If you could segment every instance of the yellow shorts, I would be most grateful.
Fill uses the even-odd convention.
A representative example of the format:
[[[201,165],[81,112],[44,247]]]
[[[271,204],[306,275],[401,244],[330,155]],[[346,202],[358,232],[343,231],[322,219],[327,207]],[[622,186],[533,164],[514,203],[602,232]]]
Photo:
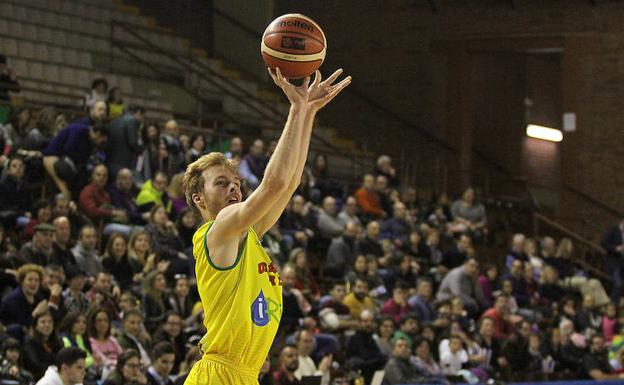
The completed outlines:
[[[186,385],[258,385],[258,373],[241,367],[219,356],[204,354],[200,360],[194,364],[184,384]]]

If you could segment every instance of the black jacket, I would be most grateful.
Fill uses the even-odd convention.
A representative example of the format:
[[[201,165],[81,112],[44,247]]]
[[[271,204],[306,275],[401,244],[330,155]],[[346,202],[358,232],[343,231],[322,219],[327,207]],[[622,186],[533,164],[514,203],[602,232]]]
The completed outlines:
[[[602,239],[601,246],[607,250],[607,257],[613,261],[617,261],[622,263],[624,257],[623,254],[617,251],[616,248],[624,243],[622,236],[622,232],[619,225],[615,225],[610,228],[605,234]]]
[[[30,188],[26,182],[18,179],[10,175],[6,175],[0,182],[0,210],[14,210],[21,214],[32,209],[31,191]]]
[[[348,357],[345,364],[349,367],[361,370],[368,383],[376,370],[382,369],[387,360],[385,355],[381,352],[371,333],[359,330],[346,341],[345,357]]]
[[[45,373],[45,372],[50,365],[55,365],[55,357],[62,347],[61,343],[57,338],[52,338],[47,349],[37,341],[29,337],[28,337],[22,348],[24,368],[33,374],[33,377],[37,380],[41,378]]]
[[[130,112],[126,112],[125,114],[112,121],[109,126],[109,132],[107,142],[107,164],[112,179],[115,178],[118,171],[122,168],[127,168],[132,169],[135,165],[137,157],[141,152],[142,148],[139,144],[139,128],[141,124]]]

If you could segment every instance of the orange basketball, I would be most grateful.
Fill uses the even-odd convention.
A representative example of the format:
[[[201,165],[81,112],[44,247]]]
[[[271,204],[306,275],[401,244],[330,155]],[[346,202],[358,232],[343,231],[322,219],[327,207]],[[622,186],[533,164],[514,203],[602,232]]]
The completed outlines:
[[[286,14],[275,19],[266,29],[262,38],[261,51],[265,64],[271,68],[279,67],[283,76],[289,78],[303,78],[313,73],[319,68],[325,57],[326,51],[326,41],[325,36],[318,24],[308,17],[300,14]]]

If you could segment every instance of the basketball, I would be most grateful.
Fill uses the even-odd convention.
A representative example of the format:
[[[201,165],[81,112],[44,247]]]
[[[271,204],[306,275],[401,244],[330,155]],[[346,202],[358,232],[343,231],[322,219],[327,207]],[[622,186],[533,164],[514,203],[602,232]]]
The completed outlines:
[[[262,37],[261,50],[263,59],[267,66],[273,69],[279,67],[283,76],[287,78],[302,78],[312,74],[319,68],[325,58],[326,50],[326,41],[324,33],[317,23],[308,17],[300,14],[286,14],[275,19],[266,29]]]

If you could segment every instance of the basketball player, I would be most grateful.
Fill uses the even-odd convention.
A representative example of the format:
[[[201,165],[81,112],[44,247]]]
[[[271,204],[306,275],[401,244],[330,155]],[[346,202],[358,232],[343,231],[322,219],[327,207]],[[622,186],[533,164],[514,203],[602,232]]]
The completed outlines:
[[[258,188],[243,202],[240,188],[241,180],[237,169],[220,153],[209,153],[188,166],[182,182],[188,204],[199,212],[205,223],[197,230],[193,238],[193,253],[196,259],[197,284],[205,316],[204,324],[207,331],[200,343],[203,354],[202,359],[194,365],[186,381],[185,385],[245,385],[258,383],[258,376],[278,329],[282,311],[282,290],[279,275],[260,243],[262,236],[278,219],[299,184],[307,157],[314,116],[352,81],[349,76],[337,84],[331,85],[343,71],[339,70],[322,83],[318,70],[312,85],[308,76],[298,88],[292,84],[277,70],[269,72],[276,85],[280,87],[290,101],[290,110],[284,129]]]

